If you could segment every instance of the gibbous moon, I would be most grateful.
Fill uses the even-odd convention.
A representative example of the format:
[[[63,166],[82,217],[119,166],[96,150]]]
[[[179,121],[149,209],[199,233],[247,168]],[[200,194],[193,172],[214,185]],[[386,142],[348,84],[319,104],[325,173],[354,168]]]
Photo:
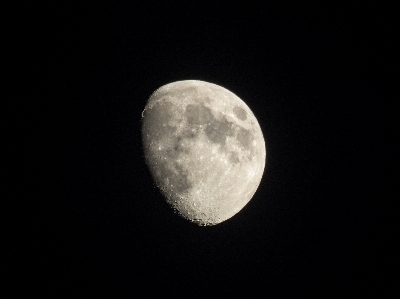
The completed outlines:
[[[146,162],[155,184],[175,211],[184,218],[200,225],[215,225],[229,219],[241,210],[252,198],[258,187],[264,170],[266,159],[266,150],[263,135],[257,120],[247,105],[238,97],[227,89],[211,83],[194,80],[172,82],[163,86],[154,92],[149,99],[142,114],[142,143]]]

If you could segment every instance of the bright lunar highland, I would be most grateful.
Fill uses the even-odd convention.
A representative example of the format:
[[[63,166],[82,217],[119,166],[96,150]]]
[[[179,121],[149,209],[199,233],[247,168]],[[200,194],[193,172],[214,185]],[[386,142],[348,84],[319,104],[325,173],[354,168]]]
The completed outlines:
[[[142,142],[145,159],[155,184],[160,190],[171,207],[182,217],[200,225],[213,225],[223,222],[236,214],[250,201],[257,189],[263,174],[266,160],[266,148],[262,132],[255,116],[246,104],[232,92],[220,86],[206,82],[194,80],[172,82],[163,86],[154,92],[149,99],[142,114]]]

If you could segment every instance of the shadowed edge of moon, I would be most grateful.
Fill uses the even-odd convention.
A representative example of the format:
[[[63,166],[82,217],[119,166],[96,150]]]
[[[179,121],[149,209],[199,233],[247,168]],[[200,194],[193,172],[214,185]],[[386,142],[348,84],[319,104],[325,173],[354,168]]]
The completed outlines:
[[[183,196],[189,192],[194,185],[188,178],[189,171],[185,169],[176,162],[177,158],[184,154],[190,154],[190,148],[182,147],[182,141],[184,140],[197,138],[200,133],[204,133],[210,142],[220,145],[220,148],[227,151],[229,161],[233,164],[240,163],[240,158],[236,152],[225,148],[226,141],[228,136],[235,138],[244,151],[249,151],[250,156],[254,154],[254,148],[251,143],[254,137],[251,131],[227,120],[223,115],[219,120],[214,116],[213,111],[200,100],[195,104],[188,104],[182,112],[183,116],[178,114],[178,106],[169,101],[158,100],[151,105],[151,107],[146,107],[143,113],[142,124],[142,137],[146,161],[154,181],[165,197],[170,204]],[[197,94],[196,88],[192,87],[180,88],[177,95],[174,90],[158,94],[157,98],[163,97],[169,93],[175,97],[179,96],[181,92]],[[234,114],[241,120],[247,120],[247,114],[245,110],[238,106],[233,107]],[[171,125],[171,121],[178,119],[181,123],[186,120],[188,128],[177,135],[178,129],[176,125]],[[171,146],[158,150],[156,147],[161,140],[167,136],[170,138],[169,142]],[[187,215],[183,215],[189,211],[177,211],[185,218],[192,221]],[[194,222],[201,222],[201,219]]]

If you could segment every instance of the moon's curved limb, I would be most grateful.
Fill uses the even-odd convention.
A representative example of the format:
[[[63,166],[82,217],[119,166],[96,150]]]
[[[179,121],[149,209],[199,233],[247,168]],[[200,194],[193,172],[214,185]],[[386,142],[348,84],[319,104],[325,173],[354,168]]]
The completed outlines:
[[[165,85],[152,94],[142,114],[142,139],[146,162],[155,182],[171,206],[183,217],[201,225],[213,225],[229,219],[244,207],[253,196],[259,184],[264,170],[266,157],[265,144],[261,130],[254,115],[244,102],[231,92],[220,86],[202,81],[180,81]]]

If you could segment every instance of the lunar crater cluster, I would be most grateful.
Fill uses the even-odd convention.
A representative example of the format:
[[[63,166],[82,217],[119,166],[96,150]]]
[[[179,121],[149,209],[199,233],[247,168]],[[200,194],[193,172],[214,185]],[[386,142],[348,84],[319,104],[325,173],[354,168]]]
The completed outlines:
[[[168,202],[179,215],[200,225],[215,225],[230,218],[243,208],[251,198],[259,185],[264,169],[266,156],[265,145],[261,130],[252,112],[242,100],[224,88],[211,83],[193,80],[179,81],[163,86],[152,94],[142,114],[142,141],[146,162],[154,181]]]

